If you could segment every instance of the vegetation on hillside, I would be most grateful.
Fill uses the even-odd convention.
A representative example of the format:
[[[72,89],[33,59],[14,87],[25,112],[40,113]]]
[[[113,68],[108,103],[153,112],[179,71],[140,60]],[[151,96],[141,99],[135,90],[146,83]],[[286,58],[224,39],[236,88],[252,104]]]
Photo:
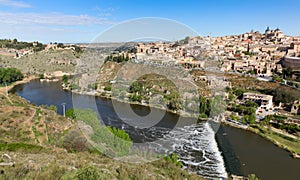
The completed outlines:
[[[275,128],[279,129],[284,130],[289,133],[297,136],[299,134],[300,136],[300,127],[298,125],[294,124],[288,124],[284,122],[288,117],[287,116],[277,115],[269,115],[265,117],[261,122],[262,125],[266,125],[273,126]]]
[[[0,170],[0,179],[96,179],[194,179],[202,179],[200,176],[191,174],[186,171],[181,169],[176,160],[175,156],[171,160],[162,158],[154,162],[149,163],[133,164],[115,160],[108,157],[101,153],[92,146],[82,133],[78,126],[80,127],[77,121],[57,115],[55,111],[32,105],[20,97],[11,94],[9,101],[5,96],[0,94],[0,130],[1,134],[0,141],[0,155],[8,154],[15,163],[13,167],[7,166],[2,166]],[[96,115],[90,110],[79,110],[74,114],[82,120],[86,119],[85,124],[95,125]],[[129,140],[128,134],[120,130],[113,128],[106,129],[110,134],[114,134],[121,139]],[[0,161],[4,162],[8,161],[0,156]],[[31,130],[35,129],[35,133]]]
[[[110,54],[105,60],[105,62],[109,61],[113,61],[119,63],[129,61],[130,59],[128,54],[124,55],[125,54]]]
[[[88,125],[92,128],[93,132],[87,133],[86,134],[95,144],[94,144],[96,149],[100,150],[102,152],[107,152],[114,156],[121,156],[128,155],[129,152],[132,145],[132,142],[128,134],[123,130],[112,127],[101,125],[100,121],[98,118],[96,113],[89,109],[70,109],[66,111],[66,116],[77,120],[78,121],[82,121],[87,125]]]
[[[291,103],[295,101],[296,100],[300,99],[300,95],[299,90],[293,89],[288,87],[280,86],[280,87],[273,89],[266,89],[259,91],[265,94],[271,95],[275,98],[273,99],[276,104],[281,103],[279,102],[286,103]]]
[[[169,80],[166,78],[160,75],[156,74],[148,74],[139,78],[131,84],[131,85],[128,92],[132,94],[129,96],[129,100],[133,102],[149,101],[151,97],[151,96],[156,95],[163,97],[159,99],[157,103],[162,105],[165,103],[168,109],[173,111],[177,111],[182,109],[182,102],[180,98],[179,93],[176,87],[171,80]]]
[[[4,83],[8,83],[8,84],[16,81],[21,80],[23,79],[23,75],[20,70],[19,70],[15,68],[0,68],[0,85]]]
[[[0,54],[0,63],[2,67],[7,68],[17,68],[21,70],[23,74],[32,74],[37,75],[46,73],[50,73],[56,71],[60,71],[67,72],[71,73],[74,72],[75,64],[76,66],[77,53],[71,50],[64,50],[62,51],[43,51],[32,54],[28,54],[23,56],[19,59],[14,58],[9,56],[1,56]]]
[[[300,94],[298,89],[292,88],[279,83],[271,82],[260,81],[254,78],[250,77],[245,77],[234,75],[226,74],[227,79],[232,83],[233,88],[231,92],[241,99],[243,92],[253,92],[265,94],[274,96],[273,97],[273,101],[277,104],[280,102],[285,103],[291,103],[298,99],[300,99]]]
[[[41,43],[37,42],[20,42],[16,39],[1,39],[0,42],[0,47],[5,48],[10,48],[18,50],[25,49],[31,49],[35,52],[43,50],[45,47],[46,46]]]

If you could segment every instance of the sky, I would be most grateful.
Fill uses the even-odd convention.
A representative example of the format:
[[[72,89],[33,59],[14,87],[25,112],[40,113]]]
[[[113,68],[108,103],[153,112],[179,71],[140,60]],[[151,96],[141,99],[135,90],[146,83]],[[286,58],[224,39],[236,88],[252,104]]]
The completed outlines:
[[[146,17],[169,19],[172,21],[185,26],[191,29],[201,36],[218,36],[240,34],[253,30],[263,32],[269,26],[271,29],[280,28],[285,34],[299,36],[300,32],[299,10],[300,4],[299,0],[237,0],[186,0],[182,1],[172,0],[153,0],[149,1],[143,0],[81,0],[53,0],[49,1],[45,0],[0,0],[0,39],[9,38],[16,38],[23,41],[37,41],[45,43],[53,42],[72,43],[87,43],[92,41],[103,33],[125,22]],[[126,35],[120,26],[117,32],[119,36]],[[160,27],[159,22],[162,26],[166,23],[158,21],[155,26]],[[173,30],[177,29],[173,26]],[[168,30],[172,31],[172,27]]]

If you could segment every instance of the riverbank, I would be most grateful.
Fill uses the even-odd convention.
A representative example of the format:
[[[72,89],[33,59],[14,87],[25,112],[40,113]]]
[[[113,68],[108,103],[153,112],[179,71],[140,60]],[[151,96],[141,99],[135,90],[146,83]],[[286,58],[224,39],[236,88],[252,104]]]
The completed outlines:
[[[130,101],[122,100],[116,97],[111,96],[111,93],[104,95],[98,92],[91,92],[83,91],[71,90],[67,88],[63,88],[64,90],[69,91],[76,94],[92,96],[108,99],[117,101],[118,102],[124,103],[132,105],[138,105],[151,108],[155,108],[161,110],[174,114],[184,117],[193,118],[197,118],[198,120],[198,116],[182,111],[176,111],[168,109],[162,106],[156,106],[151,104],[134,101]]]
[[[4,86],[0,87],[0,91],[1,93],[5,93],[7,89],[8,92],[17,85],[22,84],[24,84],[30,82],[31,80],[38,79],[38,77],[36,76],[31,76],[23,78],[23,80],[19,81],[17,81],[7,86],[8,87]]]
[[[293,140],[289,137],[285,136],[281,134],[276,133],[276,132],[261,126],[257,125],[256,127],[250,127],[246,130],[250,130],[249,131],[257,134],[266,139],[270,141],[277,146],[291,153],[291,156],[294,158],[300,158],[300,144],[299,140]]]
[[[226,120],[222,122],[222,124],[236,128],[244,130],[249,131],[258,135],[271,142],[280,148],[281,148],[289,152],[293,157],[294,158],[300,158],[300,143],[298,139],[293,138],[290,136],[284,134],[280,134],[272,129],[273,128],[266,128],[262,126],[258,125],[252,126],[252,127],[248,125],[249,126],[244,125],[244,126],[239,125],[229,121]]]
[[[300,158],[300,144],[299,140],[292,138],[283,134],[280,134],[270,128],[266,128],[259,125],[252,126],[241,126],[227,121],[223,121],[222,124],[236,128],[248,131],[256,134],[271,142],[275,145],[282,149],[283,149],[289,152],[293,158]]]

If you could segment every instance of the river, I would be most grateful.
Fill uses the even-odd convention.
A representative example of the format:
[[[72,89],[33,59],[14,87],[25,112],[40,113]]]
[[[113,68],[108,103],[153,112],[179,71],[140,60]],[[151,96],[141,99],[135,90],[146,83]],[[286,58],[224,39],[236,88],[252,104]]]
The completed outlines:
[[[106,125],[112,126],[123,129],[128,132],[134,142],[153,142],[153,147],[159,151],[169,151],[155,144],[155,139],[160,138],[166,139],[172,143],[172,150],[179,154],[181,160],[185,168],[209,179],[219,179],[228,175],[226,174],[246,175],[254,173],[263,180],[300,179],[300,160],[292,158],[288,152],[277,147],[270,142],[253,133],[223,125],[219,126],[217,133],[215,134],[209,123],[204,122],[196,124],[192,124],[194,120],[186,118],[183,124],[181,121],[179,127],[173,128],[178,122],[178,116],[171,113],[166,113],[161,121],[151,128],[141,129],[131,126],[125,123],[120,119],[115,111],[111,101],[103,98],[76,94],[62,90],[61,86],[59,82],[44,82],[42,83],[38,80],[33,80],[28,83],[18,85],[10,91],[24,98],[37,105],[57,105],[59,115],[63,113],[62,103],[66,103],[66,108],[72,108],[75,102],[77,107],[84,108],[91,108],[99,111],[100,117]],[[136,105],[131,105],[132,109],[138,114],[145,115],[151,110],[147,107]],[[96,101],[96,106],[91,105]],[[153,109],[158,112],[163,110]]]

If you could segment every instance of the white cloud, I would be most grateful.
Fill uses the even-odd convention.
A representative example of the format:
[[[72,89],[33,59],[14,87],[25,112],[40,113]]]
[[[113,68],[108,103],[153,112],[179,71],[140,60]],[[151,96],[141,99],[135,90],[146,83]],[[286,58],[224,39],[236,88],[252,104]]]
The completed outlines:
[[[0,0],[0,5],[13,7],[26,8],[30,8],[31,6],[32,5],[23,2],[11,0]]]
[[[99,26],[87,28],[83,28],[75,26],[67,26],[59,27],[55,26],[35,25],[12,25],[8,24],[0,27],[0,38],[9,38],[11,39],[16,38],[21,41],[37,41],[45,43],[54,42],[54,41],[59,42],[69,42],[73,43],[78,42],[88,42],[92,41],[95,36],[101,32],[107,27],[103,26]]]
[[[35,24],[46,25],[63,25],[67,26],[78,25],[102,25],[115,24],[115,22],[113,22],[107,19],[108,18],[97,17],[86,15],[68,15],[60,13],[50,13],[46,14],[32,13],[10,13],[0,12],[0,23],[20,25],[20,24],[27,25],[25,24],[31,25]]]
[[[105,30],[108,26],[113,25],[118,23],[118,22],[108,17],[111,14],[103,14],[93,13],[98,15],[76,14],[66,14],[62,12],[36,13],[38,12],[19,12],[15,13],[9,12],[0,12],[0,33],[2,38],[16,38],[27,41],[36,41],[49,42],[53,41],[62,42],[88,42],[93,39],[96,35]],[[0,6],[3,1],[4,0],[0,0]],[[110,13],[109,11],[105,11],[105,13]]]
[[[112,7],[108,8],[101,8],[97,6],[93,8],[90,10],[97,12],[99,16],[106,17],[112,16],[112,12],[116,11],[118,8],[117,9],[115,8],[110,8]]]

